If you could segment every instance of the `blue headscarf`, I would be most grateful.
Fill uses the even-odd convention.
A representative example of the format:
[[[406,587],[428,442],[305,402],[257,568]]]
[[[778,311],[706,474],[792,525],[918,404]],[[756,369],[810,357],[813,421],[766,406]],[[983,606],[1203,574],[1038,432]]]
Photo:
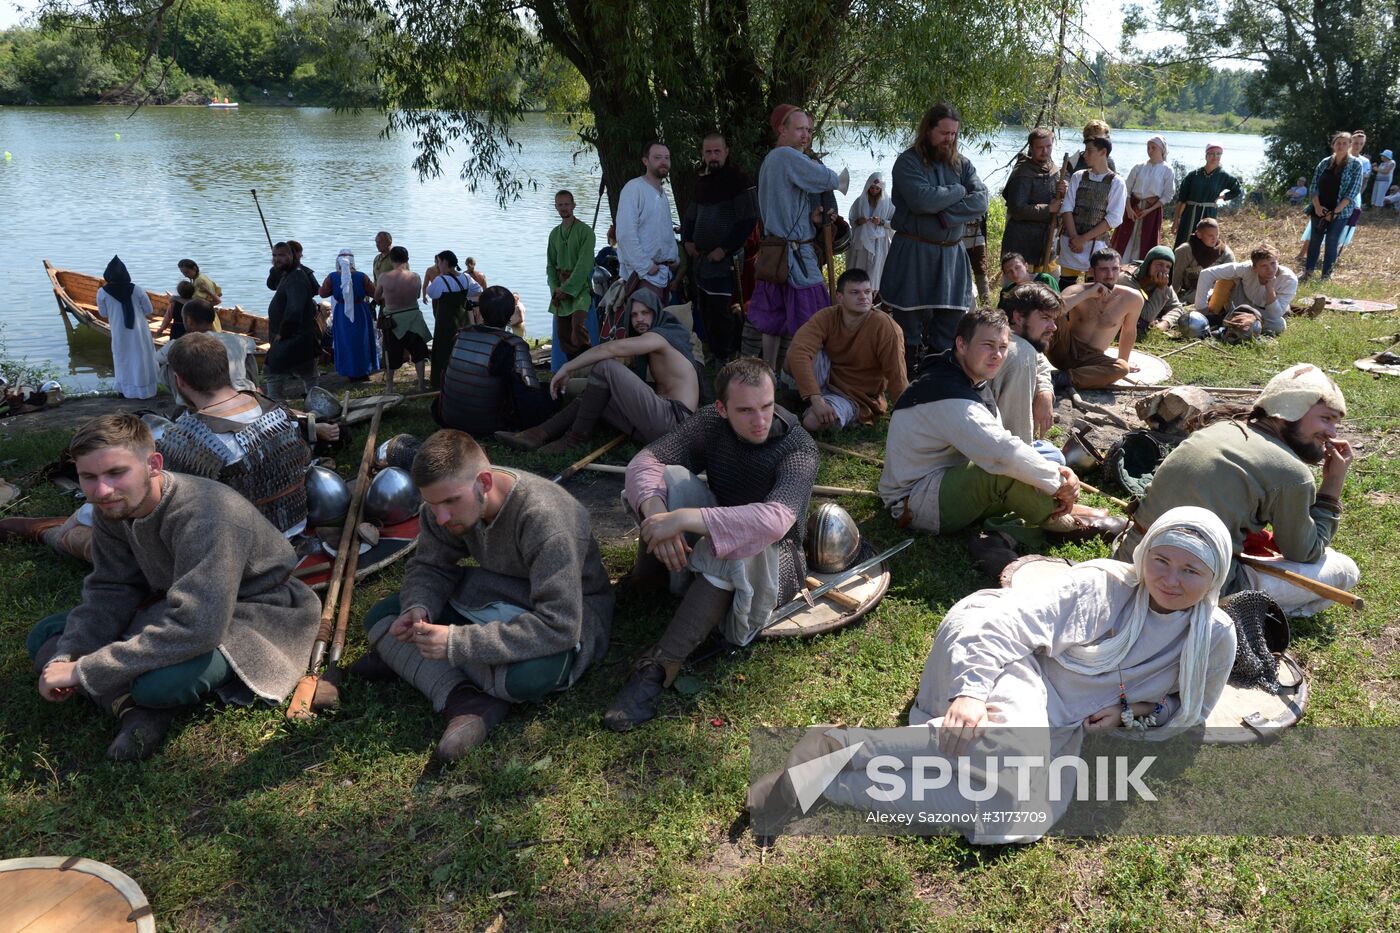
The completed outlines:
[[[133,299],[134,286],[124,263],[115,254],[103,272],[104,283],[102,287],[110,296],[120,302],[123,310],[123,326],[129,329],[134,328],[136,315]]]

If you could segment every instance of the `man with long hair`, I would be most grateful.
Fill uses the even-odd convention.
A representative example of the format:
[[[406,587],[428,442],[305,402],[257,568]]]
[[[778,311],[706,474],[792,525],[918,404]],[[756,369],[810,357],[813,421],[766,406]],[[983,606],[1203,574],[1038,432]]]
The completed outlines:
[[[897,158],[892,173],[893,226],[895,233],[882,277],[882,298],[903,330],[907,371],[912,376],[923,353],[950,350],[960,317],[974,304],[972,271],[963,240],[966,225],[975,221],[987,211],[989,195],[971,162],[959,153],[957,143],[962,117],[951,105],[939,103],[930,108],[919,123],[912,145]]]

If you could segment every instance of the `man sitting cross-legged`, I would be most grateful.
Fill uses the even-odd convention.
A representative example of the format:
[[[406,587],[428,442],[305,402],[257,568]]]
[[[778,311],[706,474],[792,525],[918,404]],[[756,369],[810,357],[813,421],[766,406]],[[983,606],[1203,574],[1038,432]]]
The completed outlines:
[[[891,419],[884,468],[879,486],[880,495],[899,527],[910,526],[936,533],[955,532],[985,518],[1013,514],[1027,524],[1076,540],[1097,535],[1111,537],[1123,528],[1124,521],[1076,504],[1080,483],[1071,469],[1054,464],[1001,426],[993,407],[980,394],[981,386],[999,370],[1007,356],[1010,334],[1004,313],[980,308],[967,314],[959,323],[953,349],[926,359],[922,372],[897,402]]]
[[[349,669],[351,674],[369,679],[401,677],[423,693],[448,722],[434,754],[444,761],[456,760],[480,743],[515,703],[535,701],[572,686],[594,661],[606,654],[613,611],[613,593],[585,507],[560,487],[531,474],[492,466],[481,448],[467,434],[449,428],[429,436],[415,456],[410,473],[422,496],[419,539],[399,593],[374,605],[363,621],[373,650]],[[461,566],[470,557],[478,566]]]
[[[557,399],[572,374],[591,365],[587,386],[581,397],[542,424],[519,433],[496,432],[496,439],[510,448],[560,454],[586,444],[599,419],[639,442],[648,444],[691,416],[699,405],[699,382],[687,327],[660,307],[659,297],[650,289],[641,289],[631,295],[626,337],[591,347],[561,366],[551,382],[550,391]],[[643,379],[649,373],[655,389]],[[631,368],[621,360],[631,358]]]
[[[873,311],[873,287],[869,275],[862,269],[848,269],[838,278],[836,304],[818,312],[795,332],[784,364],[793,377],[803,399],[811,404],[801,422],[808,431],[842,428],[857,420],[872,425],[886,410],[885,393],[896,400],[908,385],[903,354],[903,334],[898,324],[886,313]]]
[[[641,539],[631,577],[638,585],[664,581],[669,570],[674,593],[688,586],[677,612],[660,639],[641,659],[605,714],[604,725],[615,731],[627,731],[655,717],[660,692],[674,681],[687,656],[718,626],[729,641],[741,645],[752,641],[776,607],[794,596],[805,581],[806,565],[803,547],[809,502],[819,462],[815,443],[792,414],[774,405],[774,374],[761,359],[742,357],[726,365],[716,378],[717,401],[638,453],[628,466],[624,495],[641,522]],[[697,477],[702,471],[708,474],[708,485]]]
[[[1137,322],[1145,300],[1142,292],[1136,288],[1118,284],[1121,266],[1119,253],[1104,247],[1094,252],[1090,260],[1092,282],[1067,287],[1062,293],[1068,317],[1051,342],[1047,356],[1060,372],[1056,374],[1056,388],[1094,389],[1110,386],[1134,370],[1128,359],[1137,336]],[[1106,352],[1113,343],[1116,334],[1118,339],[1117,358],[1107,356]]]
[[[39,677],[38,690],[47,701],[63,701],[79,691],[120,718],[120,730],[106,754],[115,761],[146,758],[161,744],[176,710],[214,691],[227,700],[247,703],[256,698],[279,704],[291,693],[304,669],[318,626],[320,606],[313,591],[290,575],[298,560],[292,547],[247,499],[217,481],[165,472],[148,427],[134,414],[97,417],[79,429],[70,446],[84,494],[98,507],[92,538],[93,571],[84,580],[82,603],[74,609],[44,618],[30,633],[26,646]]]

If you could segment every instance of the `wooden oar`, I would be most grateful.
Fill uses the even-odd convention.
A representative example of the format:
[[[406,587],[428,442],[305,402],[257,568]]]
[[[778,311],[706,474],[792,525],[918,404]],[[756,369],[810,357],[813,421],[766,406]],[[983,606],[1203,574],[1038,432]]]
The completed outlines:
[[[351,542],[351,551],[347,563],[343,588],[339,602],[339,610],[335,628],[328,655],[328,670],[337,667],[343,653],[359,561],[360,540],[357,532]]]
[[[1272,561],[1242,554],[1234,556],[1239,562],[1260,572],[1282,580],[1357,611],[1362,611],[1365,605],[1363,597],[1329,585],[1290,570],[1276,566]]]
[[[816,441],[817,448],[833,453],[837,453],[873,463],[882,467],[884,466],[884,460],[874,456],[843,448],[821,441]]]
[[[373,460],[378,431],[383,412],[383,403],[378,403],[375,408],[357,476],[355,491],[345,520],[324,601],[317,637],[313,645],[307,673],[297,684],[286,711],[286,718],[304,720],[315,716],[311,707],[322,662],[331,639],[338,599],[355,537],[364,496],[368,483],[368,473]]]
[[[879,496],[878,492],[873,490],[819,485],[815,485],[811,488],[815,494],[826,496],[861,495],[870,496]],[[627,467],[608,464],[587,463],[579,468],[608,474],[625,474]],[[705,474],[701,473],[699,479],[706,480]]]
[[[611,440],[584,457],[572,464],[559,474],[552,478],[551,482],[558,484],[563,482],[570,478],[578,472],[591,464],[595,460],[627,440],[627,435],[620,434]]]

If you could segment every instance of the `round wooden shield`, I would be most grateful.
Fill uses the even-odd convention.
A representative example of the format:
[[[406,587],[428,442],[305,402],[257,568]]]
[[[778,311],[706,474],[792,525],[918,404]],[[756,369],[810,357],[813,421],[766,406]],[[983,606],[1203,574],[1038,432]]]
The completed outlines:
[[[1241,687],[1228,684],[1206,721],[1203,741],[1207,744],[1241,744],[1266,740],[1280,730],[1296,724],[1304,714],[1310,693],[1307,676],[1290,653],[1275,655],[1279,660],[1278,680],[1280,685],[1277,695],[1261,689]]]
[[[1360,299],[1329,298],[1326,303],[1326,309],[1330,311],[1358,313],[1386,313],[1395,311],[1397,308],[1396,304],[1380,301]]]
[[[1135,349],[1130,352],[1129,364],[1138,368],[1113,385],[1126,387],[1147,386],[1157,386],[1165,383],[1172,377],[1172,370],[1166,359]],[[1116,359],[1117,347],[1111,347],[1104,353]]]
[[[365,551],[362,543],[356,575],[357,580],[408,556],[416,546],[419,529],[419,519],[416,515],[404,522],[382,528],[379,542]],[[317,592],[323,591],[329,583],[334,561],[333,557],[319,549],[314,553],[303,557],[293,574]]]
[[[1382,375],[1400,375],[1400,364],[1389,364],[1381,363],[1372,357],[1366,357],[1355,361],[1356,368],[1366,372]]]
[[[1003,588],[1022,587],[1044,587],[1066,570],[1073,566],[1073,562],[1065,558],[1033,554],[1021,557],[1007,565],[1000,574],[1000,583]]]
[[[151,908],[139,886],[130,877],[105,863],[78,857],[51,856],[0,860],[0,929],[8,931],[80,931],[84,933],[153,933],[156,929]]]
[[[844,627],[856,622],[879,604],[890,584],[889,561],[883,563],[815,599],[813,604],[762,631],[756,638],[765,639],[812,636]],[[821,585],[841,575],[812,573],[808,576]]]

